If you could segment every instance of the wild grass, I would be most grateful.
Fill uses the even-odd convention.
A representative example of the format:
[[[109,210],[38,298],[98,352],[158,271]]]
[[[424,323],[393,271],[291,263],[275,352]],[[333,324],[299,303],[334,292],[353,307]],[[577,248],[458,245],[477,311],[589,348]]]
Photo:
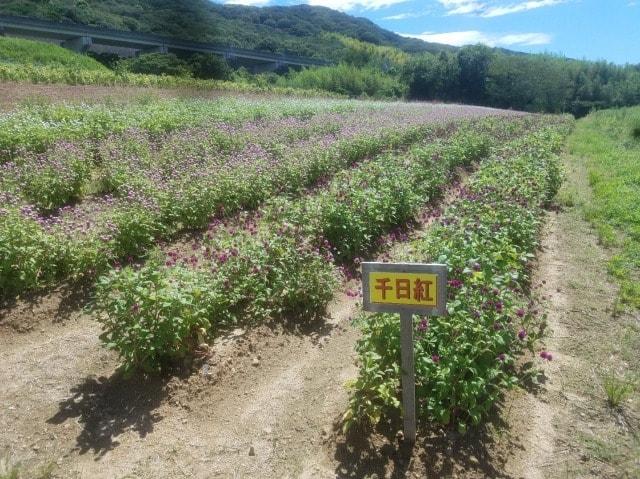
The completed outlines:
[[[640,140],[640,107],[602,111],[592,114],[578,122],[575,132],[569,139],[569,151],[583,161],[587,170],[589,183],[594,197],[584,209],[585,216],[594,226],[603,245],[614,248],[614,254],[608,266],[608,270],[616,279],[620,286],[620,303],[633,308],[640,308]]]
[[[82,55],[53,44],[23,39],[6,37],[0,37],[0,63],[8,63],[16,65],[50,66],[55,67],[61,67],[91,71],[97,71],[108,72],[109,70],[103,65],[94,59],[86,55]]]
[[[630,396],[634,389],[632,384],[628,381],[624,379],[621,379],[614,375],[606,375],[603,379],[603,389],[607,397],[608,404],[613,408],[619,408],[626,399]]]

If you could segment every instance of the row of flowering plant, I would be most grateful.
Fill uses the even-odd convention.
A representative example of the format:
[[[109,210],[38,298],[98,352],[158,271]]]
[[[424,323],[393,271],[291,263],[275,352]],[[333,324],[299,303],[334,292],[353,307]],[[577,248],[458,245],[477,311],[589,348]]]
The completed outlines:
[[[307,224],[299,212],[314,210],[309,205],[319,201],[330,210],[345,202],[345,190],[348,198],[368,196],[376,200],[366,207],[364,202],[348,202],[343,217],[344,235],[339,239],[350,246],[350,256],[360,255],[370,249],[372,236],[382,234],[407,221],[418,212],[420,206],[437,197],[439,191],[451,178],[450,169],[486,155],[491,140],[485,134],[478,136],[469,125],[447,141],[430,145],[422,144],[395,155],[383,155],[361,164],[345,175],[340,175],[314,193],[292,201],[281,200],[275,201],[256,213],[247,213],[232,220],[215,220],[203,237],[188,245],[178,244],[154,253],[154,260],[141,267],[131,266],[110,273],[99,280],[93,309],[103,327],[103,341],[121,355],[125,368],[159,369],[166,360],[192,351],[199,335],[203,338],[215,335],[219,328],[240,322],[253,323],[283,317],[303,321],[320,315],[333,296],[339,275],[335,255],[342,261],[347,258],[340,247],[329,242],[325,236],[333,227],[332,219],[323,214],[307,214]],[[377,213],[382,219],[374,220]]]
[[[409,256],[394,259],[405,261],[446,263],[449,268],[447,316],[430,319],[416,318],[415,360],[417,409],[421,419],[447,425],[454,424],[463,433],[469,426],[479,424],[506,389],[517,385],[524,375],[518,359],[523,351],[536,352],[546,324],[545,316],[533,307],[528,298],[532,260],[538,246],[538,237],[545,206],[556,193],[562,178],[557,151],[569,121],[555,120],[557,124],[508,144],[497,155],[482,163],[457,200],[448,208],[439,225],[432,228],[425,237],[413,242]],[[359,377],[354,381],[349,408],[345,415],[345,429],[357,424],[376,424],[382,416],[400,408],[400,360],[399,321],[396,315],[374,314],[362,318],[363,336],[357,347],[361,364]],[[543,350],[538,357],[552,360],[552,353]]]

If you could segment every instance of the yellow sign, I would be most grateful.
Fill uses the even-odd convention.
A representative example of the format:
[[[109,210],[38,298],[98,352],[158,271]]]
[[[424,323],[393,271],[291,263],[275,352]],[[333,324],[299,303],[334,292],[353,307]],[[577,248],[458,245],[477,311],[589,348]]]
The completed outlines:
[[[446,314],[447,284],[447,266],[442,264],[393,263],[363,262],[362,267],[363,295],[363,307],[365,311],[377,312],[400,313],[441,316]]]
[[[398,304],[420,306],[437,306],[438,274],[412,273],[372,272],[369,275],[369,295],[371,303],[378,304]]]

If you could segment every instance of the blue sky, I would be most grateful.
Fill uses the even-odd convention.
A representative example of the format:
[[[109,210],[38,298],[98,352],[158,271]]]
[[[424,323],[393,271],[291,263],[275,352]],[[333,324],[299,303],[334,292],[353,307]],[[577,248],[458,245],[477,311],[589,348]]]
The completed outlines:
[[[384,28],[402,34],[436,42],[457,45],[481,43],[527,52],[550,52],[576,58],[584,58],[592,60],[606,60],[621,64],[628,63],[640,63],[640,0],[284,0],[217,0],[224,3],[238,3],[257,6],[276,5],[288,5],[304,3],[329,7],[357,16],[366,17]]]

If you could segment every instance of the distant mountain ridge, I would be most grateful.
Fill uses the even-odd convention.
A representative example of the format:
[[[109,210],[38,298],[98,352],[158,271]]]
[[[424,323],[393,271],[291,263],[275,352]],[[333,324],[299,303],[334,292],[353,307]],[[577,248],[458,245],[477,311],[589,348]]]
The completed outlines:
[[[207,0],[50,0],[0,0],[0,13],[34,17],[57,21],[108,27],[122,30],[161,34],[185,39],[221,43],[237,47],[295,54],[310,57],[338,60],[344,48],[343,44],[330,34],[335,33],[379,45],[394,47],[409,53],[451,51],[455,48],[445,45],[428,43],[417,39],[407,38],[382,28],[368,19],[355,17],[328,8],[305,5],[264,7],[216,4]]]

